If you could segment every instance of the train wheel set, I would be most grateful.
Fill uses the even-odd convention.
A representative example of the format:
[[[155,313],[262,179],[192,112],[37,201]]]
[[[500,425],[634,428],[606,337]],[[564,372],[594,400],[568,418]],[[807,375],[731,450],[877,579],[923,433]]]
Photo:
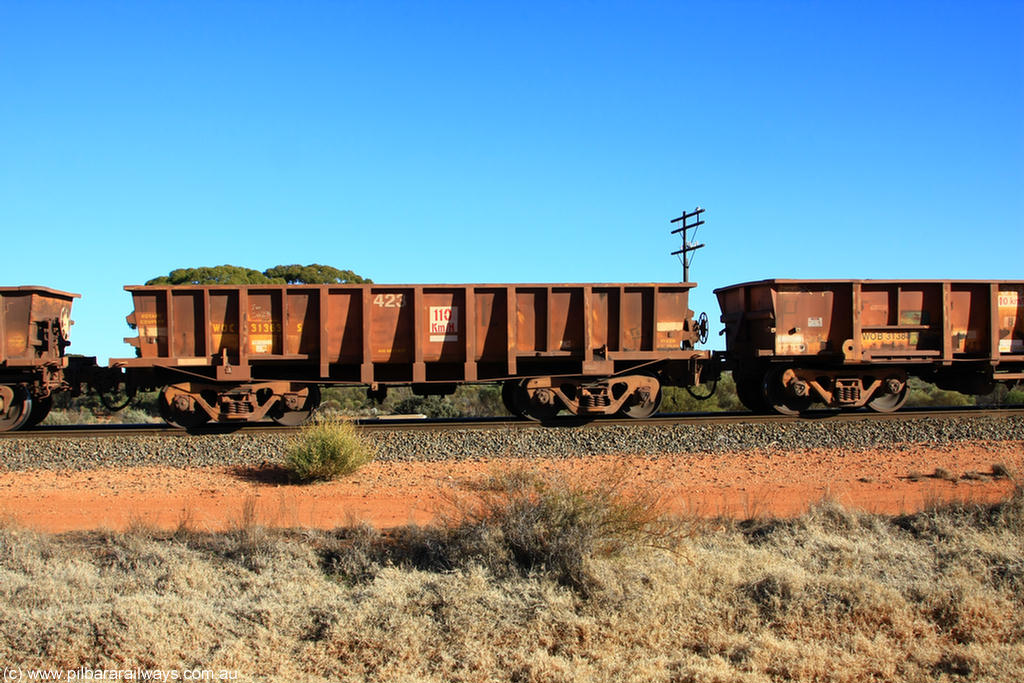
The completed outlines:
[[[785,364],[771,366],[760,372],[748,372],[736,376],[737,394],[743,405],[753,412],[775,412],[786,415],[800,415],[816,406],[840,409],[866,408],[875,412],[886,413],[894,412],[904,405],[908,396],[907,375],[900,369],[852,370],[836,370],[796,367]]]
[[[284,382],[269,382],[239,385],[189,382],[181,382],[162,387],[157,401],[161,416],[170,424],[184,428],[197,428],[212,421],[221,423],[261,421],[268,418],[283,426],[297,426],[309,420],[320,405],[321,397],[319,387],[315,385]]]
[[[553,418],[563,410],[580,417],[616,416],[644,419],[657,412],[661,401],[661,385],[656,375],[625,375],[612,378],[593,381],[578,379],[547,377],[539,377],[520,380],[506,380],[502,385],[502,397],[505,408],[515,415],[541,421]]]

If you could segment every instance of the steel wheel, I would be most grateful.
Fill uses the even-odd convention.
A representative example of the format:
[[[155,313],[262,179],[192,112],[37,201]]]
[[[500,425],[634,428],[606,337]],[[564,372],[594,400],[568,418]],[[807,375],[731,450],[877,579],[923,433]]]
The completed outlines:
[[[537,395],[542,391],[550,391],[550,389],[543,388],[538,390],[532,398],[526,386],[527,381],[524,380],[517,385],[515,393],[515,404],[519,414],[529,419],[542,422],[552,419],[559,413],[562,407],[558,398],[551,393],[552,402],[547,403],[537,400]]]
[[[207,423],[210,419],[209,415],[203,410],[180,410],[167,400],[168,396],[169,388],[165,387],[161,392],[157,401],[161,417],[170,425],[184,429],[195,428]]]
[[[501,392],[502,401],[506,409],[511,414],[519,417],[523,417],[521,410],[520,403],[517,398],[519,387],[519,382],[514,380],[508,380],[502,383]]]
[[[298,426],[309,421],[320,404],[321,400],[321,394],[319,388],[314,385],[310,385],[307,390],[307,395],[303,405],[300,409],[294,410],[290,410],[284,407],[281,401],[271,410],[271,418],[278,424],[286,426]]]
[[[867,406],[870,410],[881,413],[890,413],[899,410],[906,402],[909,395],[909,384],[904,382],[902,390],[896,393],[892,393],[876,394],[873,398],[868,401]]]
[[[769,412],[770,408],[765,400],[762,390],[763,380],[754,375],[741,375],[733,374],[736,389],[737,397],[742,405],[755,414],[759,414]]]
[[[23,387],[17,386],[7,387],[13,391],[13,399],[4,412],[0,413],[0,431],[11,431],[19,429],[27,423],[31,415],[33,403],[31,395]]]
[[[792,368],[779,367],[767,372],[763,385],[763,397],[769,407],[777,413],[785,415],[797,415],[809,409],[812,402],[811,397],[799,397],[792,395],[785,383],[787,373],[792,373]]]
[[[655,380],[657,391],[652,395],[643,396],[640,391],[637,391],[630,397],[619,411],[622,416],[634,419],[645,419],[650,417],[657,412],[660,407],[662,400],[662,392],[660,383]]]
[[[30,428],[38,425],[47,417],[52,407],[53,400],[51,395],[44,397],[34,397],[33,404],[28,419],[24,425],[24,428]]]

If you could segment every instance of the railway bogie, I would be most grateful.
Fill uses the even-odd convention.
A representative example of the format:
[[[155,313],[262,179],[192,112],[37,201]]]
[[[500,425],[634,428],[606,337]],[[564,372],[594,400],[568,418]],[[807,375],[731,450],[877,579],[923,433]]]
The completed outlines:
[[[283,381],[249,383],[236,385],[230,384],[186,381],[168,385],[162,388],[157,402],[162,416],[169,423],[184,427],[197,427],[208,422],[235,423],[258,421],[269,418],[282,425],[296,426],[308,420],[320,403],[320,393],[317,385],[292,383]]]
[[[656,374],[625,374],[603,379],[554,377],[549,376],[529,378],[520,381],[510,380],[508,391],[502,395],[510,412],[542,421],[554,417],[563,409],[576,416],[587,417],[617,415],[642,419],[654,414],[660,405],[661,395],[661,381]]]

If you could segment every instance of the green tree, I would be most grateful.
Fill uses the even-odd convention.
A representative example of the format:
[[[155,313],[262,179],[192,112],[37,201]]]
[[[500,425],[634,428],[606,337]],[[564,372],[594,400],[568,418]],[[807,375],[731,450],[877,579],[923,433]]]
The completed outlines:
[[[362,277],[349,270],[342,270],[329,266],[314,264],[304,266],[297,264],[290,265],[278,265],[263,272],[268,278],[279,278],[290,284],[343,284],[350,283],[354,284],[373,283],[370,279]]]
[[[175,269],[166,276],[162,276],[146,281],[148,285],[250,284],[282,284],[286,281],[282,278],[274,279],[257,270],[225,264],[219,266]]]
[[[160,276],[147,281],[146,285],[252,284],[316,284],[373,283],[370,279],[362,277],[349,270],[342,270],[318,264],[303,266],[298,264],[288,265],[279,265],[262,272],[254,269],[224,264],[219,266],[175,269],[165,276]]]

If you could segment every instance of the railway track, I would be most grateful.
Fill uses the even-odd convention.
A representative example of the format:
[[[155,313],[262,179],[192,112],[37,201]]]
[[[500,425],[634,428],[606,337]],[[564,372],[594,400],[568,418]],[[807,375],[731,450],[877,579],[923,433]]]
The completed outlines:
[[[358,429],[370,432],[452,431],[505,429],[509,430],[539,428],[554,429],[574,427],[595,428],[614,426],[650,426],[756,424],[827,422],[839,423],[908,421],[924,418],[979,418],[1024,416],[1024,406],[994,408],[990,407],[971,406],[955,408],[923,408],[892,413],[817,411],[802,416],[756,415],[745,412],[665,414],[645,419],[611,419],[583,420],[572,417],[556,418],[544,423],[518,418],[455,418],[435,419],[413,418],[376,418],[355,420]],[[127,436],[150,436],[177,438],[200,435],[232,434],[295,433],[301,428],[281,426],[274,423],[250,423],[235,425],[215,425],[187,431],[161,423],[149,424],[110,424],[47,426],[11,432],[0,432],[0,440],[81,439]]]

